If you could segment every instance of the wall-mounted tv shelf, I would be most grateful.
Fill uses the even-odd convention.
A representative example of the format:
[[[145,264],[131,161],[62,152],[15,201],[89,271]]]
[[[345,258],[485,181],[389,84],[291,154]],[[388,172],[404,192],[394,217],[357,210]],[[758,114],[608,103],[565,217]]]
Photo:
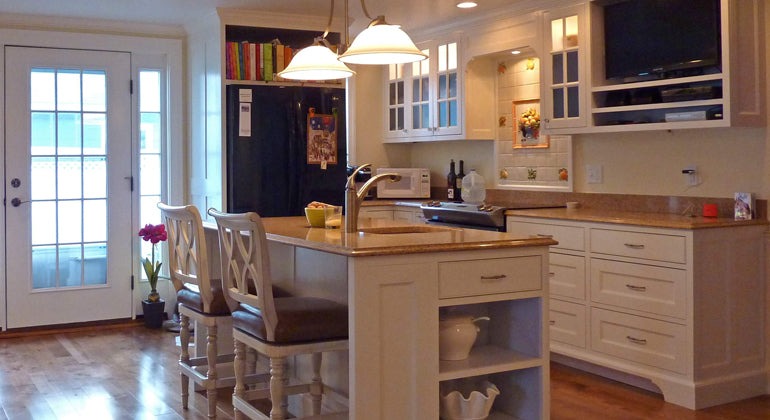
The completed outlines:
[[[640,81],[609,79],[605,78],[605,36],[603,28],[605,0],[589,1],[588,69],[587,89],[581,89],[581,95],[587,95],[588,120],[583,125],[548,129],[548,134],[571,134],[586,133],[745,126],[760,126],[765,124],[765,30],[763,26],[764,4],[762,0],[731,1],[720,0],[721,16],[721,65],[696,70],[690,69],[681,72],[682,77],[677,77]]]
[[[605,85],[591,88],[591,110],[593,126],[600,131],[611,131],[618,126],[633,125],[645,125],[644,129],[713,127],[728,126],[729,122],[724,119],[725,99],[723,95],[723,74],[712,74],[629,83]]]

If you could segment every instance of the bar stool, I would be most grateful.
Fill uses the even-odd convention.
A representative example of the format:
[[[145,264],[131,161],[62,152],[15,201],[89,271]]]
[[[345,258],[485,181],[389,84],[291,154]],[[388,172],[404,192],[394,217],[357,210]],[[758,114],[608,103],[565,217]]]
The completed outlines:
[[[324,386],[320,375],[322,352],[348,350],[348,310],[346,305],[315,297],[275,297],[272,290],[272,280],[270,276],[270,262],[265,231],[261,219],[256,213],[228,214],[209,209],[208,214],[215,218],[218,225],[224,289],[233,317],[233,336],[235,343],[235,372],[236,382],[233,399],[236,418],[240,418],[282,420],[286,419],[287,413],[286,395],[307,393],[311,395],[313,417],[305,418],[347,418],[346,414],[320,416],[323,390]],[[253,389],[246,389],[245,352],[248,347],[270,358],[270,386]],[[300,354],[312,354],[312,379],[310,383],[288,386],[288,377],[286,373],[286,358]],[[269,398],[272,406],[269,416],[249,402],[254,400]]]
[[[230,328],[232,324],[232,317],[223,293],[221,279],[210,280],[206,245],[200,213],[195,206],[170,206],[163,203],[158,203],[168,234],[169,259],[168,264],[171,281],[176,289],[181,328],[180,332],[181,350],[179,365],[181,370],[182,406],[187,410],[189,397],[189,380],[206,389],[209,418],[216,418],[217,388],[234,386],[235,377],[220,378],[216,366],[234,361],[234,354],[219,355],[217,347],[217,335],[219,327]],[[190,319],[206,327],[206,355],[202,357],[190,357],[188,349],[190,338]],[[205,373],[198,370],[201,365],[207,367]]]

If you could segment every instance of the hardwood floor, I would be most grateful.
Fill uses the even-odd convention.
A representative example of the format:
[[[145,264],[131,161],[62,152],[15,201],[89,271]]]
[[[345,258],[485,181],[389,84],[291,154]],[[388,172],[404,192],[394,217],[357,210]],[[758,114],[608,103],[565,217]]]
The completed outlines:
[[[0,332],[0,420],[47,419],[206,419],[206,400],[198,392],[190,395],[190,410],[182,410],[179,393],[178,352],[175,342],[175,334],[159,330],[150,330],[134,323],[125,325],[102,327],[71,332],[39,333],[18,336]],[[698,411],[689,410],[663,402],[659,396],[553,363],[552,368],[552,420],[770,420],[770,395]],[[217,419],[232,419],[232,408],[226,397],[220,399]],[[222,390],[220,395],[229,395],[231,391]]]

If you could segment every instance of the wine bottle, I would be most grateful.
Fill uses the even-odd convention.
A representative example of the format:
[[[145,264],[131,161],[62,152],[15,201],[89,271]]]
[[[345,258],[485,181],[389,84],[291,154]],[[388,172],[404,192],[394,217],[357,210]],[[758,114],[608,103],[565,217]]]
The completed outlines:
[[[460,159],[459,164],[459,171],[457,174],[456,184],[455,191],[455,198],[458,202],[463,200],[461,190],[462,192],[462,180],[465,176],[464,169],[464,161]]]
[[[457,176],[455,172],[455,163],[453,159],[450,162],[450,169],[447,175],[447,196],[448,200],[453,201],[456,199],[455,194],[457,182]]]

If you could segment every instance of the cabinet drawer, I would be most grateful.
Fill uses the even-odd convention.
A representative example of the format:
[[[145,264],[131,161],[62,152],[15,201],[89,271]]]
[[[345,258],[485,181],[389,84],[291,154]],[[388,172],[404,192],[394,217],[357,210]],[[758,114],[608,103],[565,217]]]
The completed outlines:
[[[685,359],[686,353],[686,326],[595,308],[591,310],[591,346],[593,350],[627,360],[679,373],[686,374],[687,364]]]
[[[483,295],[510,292],[542,289],[542,262],[540,256],[525,256],[521,257],[449,262],[439,262],[439,298],[446,298]]]
[[[586,329],[585,306],[569,302],[562,301],[555,299],[550,299],[549,324],[550,340],[563,343],[582,348],[585,348],[586,342]]]
[[[518,221],[509,221],[507,227],[507,231],[518,235],[529,236],[542,236],[551,237],[560,243],[551,247],[581,251],[585,249],[584,240],[584,229],[579,227],[524,222]]]
[[[592,252],[668,262],[681,263],[686,263],[686,245],[684,236],[645,233],[599,229],[591,229],[590,235]]]
[[[593,258],[591,262],[591,301],[662,315],[685,319],[687,306],[686,281],[686,271],[677,269],[651,266],[647,265],[604,260]]]
[[[549,290],[552,295],[564,296],[579,299],[585,299],[585,258],[581,256],[577,256],[554,253],[549,253]]]

